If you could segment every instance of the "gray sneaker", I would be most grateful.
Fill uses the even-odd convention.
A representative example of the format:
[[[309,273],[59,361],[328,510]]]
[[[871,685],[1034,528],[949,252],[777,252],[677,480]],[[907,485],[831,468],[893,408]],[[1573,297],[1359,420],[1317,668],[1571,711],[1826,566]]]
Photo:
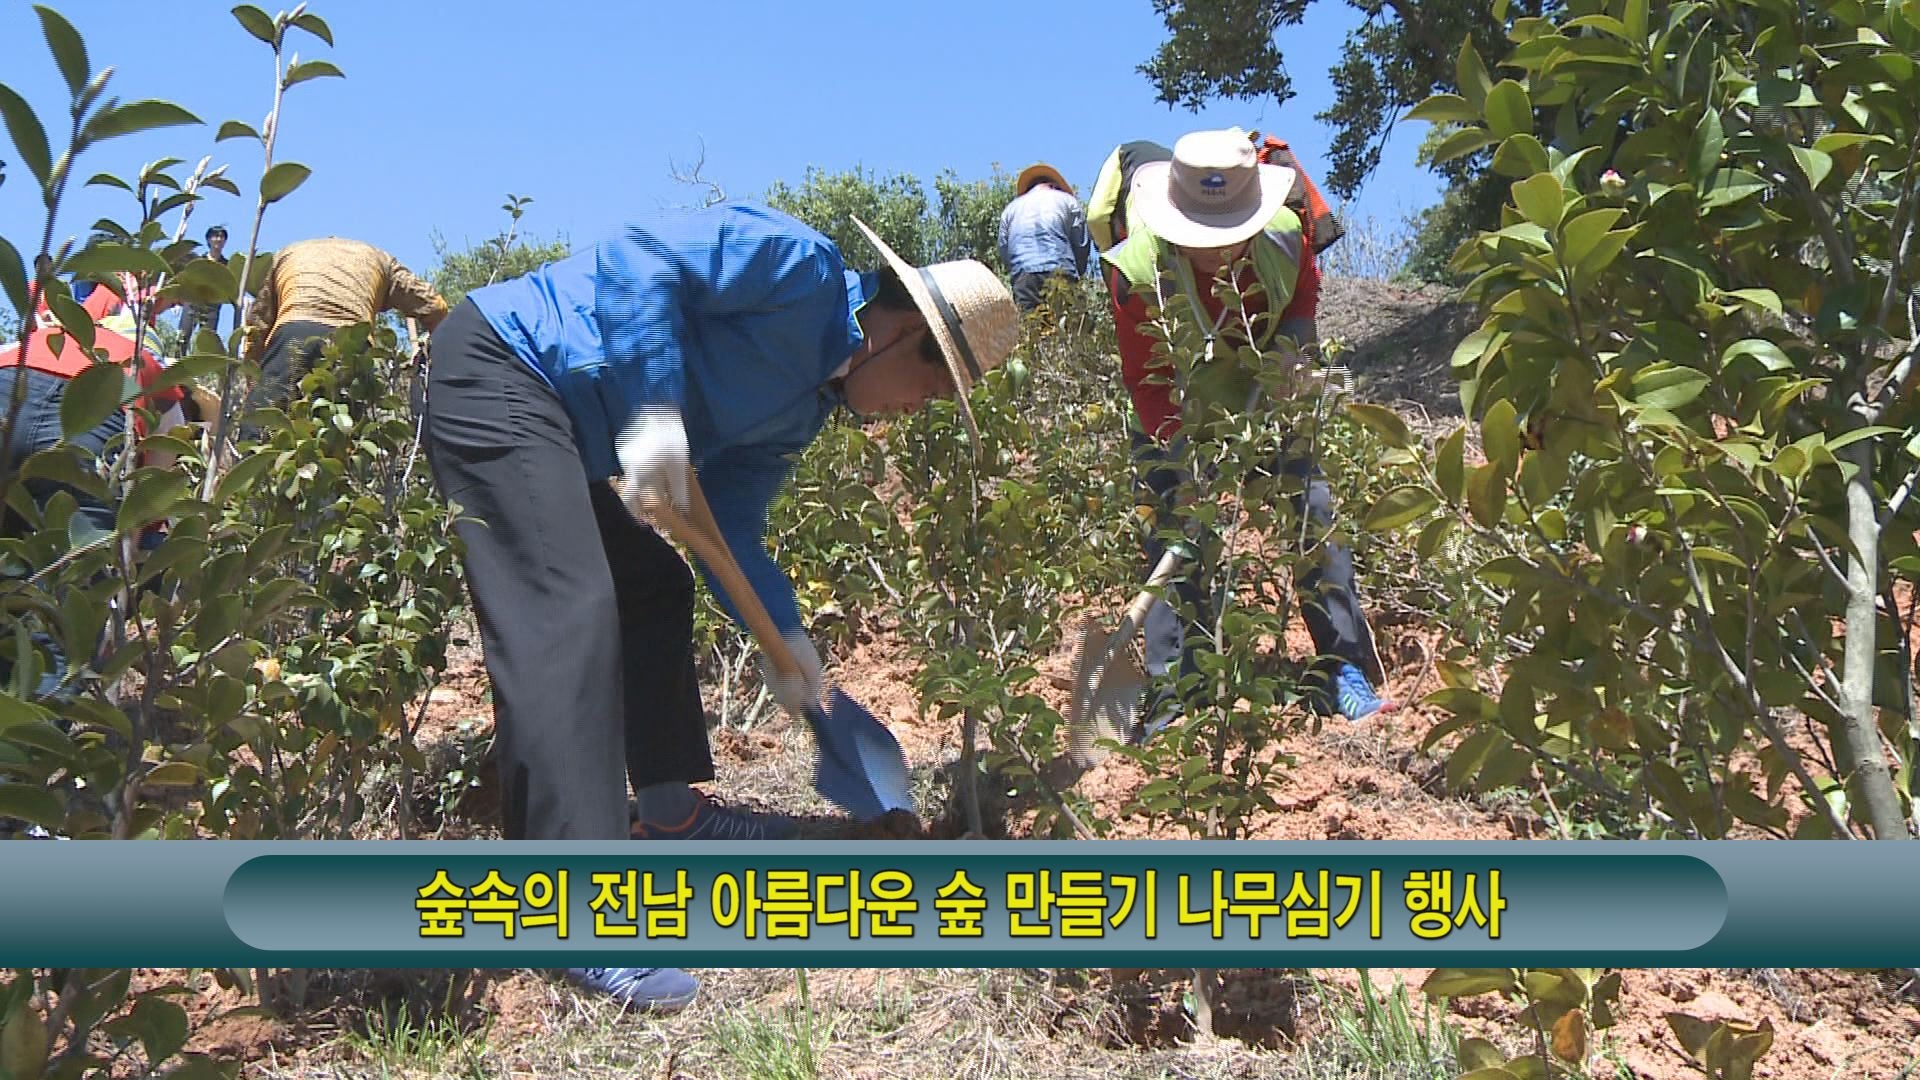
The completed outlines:
[[[581,987],[610,997],[627,1008],[656,1013],[673,1013],[684,1009],[696,999],[699,983],[694,977],[677,968],[584,968],[566,970],[567,977]]]
[[[663,825],[641,819],[632,824],[631,838],[643,840],[790,840],[798,833],[795,825],[785,818],[728,807],[714,802],[702,793],[696,792],[694,809],[685,821],[672,825]]]

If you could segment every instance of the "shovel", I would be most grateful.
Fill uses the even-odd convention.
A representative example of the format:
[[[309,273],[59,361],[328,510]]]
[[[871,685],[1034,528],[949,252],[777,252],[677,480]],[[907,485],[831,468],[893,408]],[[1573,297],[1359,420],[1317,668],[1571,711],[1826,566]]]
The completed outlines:
[[[815,791],[861,821],[875,820],[894,810],[912,811],[905,756],[896,738],[871,712],[835,687],[825,709],[811,701],[803,713],[816,742]],[[750,583],[745,578],[713,518],[696,479],[689,476],[690,523],[666,499],[649,490],[641,495],[649,511],[668,531],[698,555],[717,576],[777,675],[797,678],[801,670]]]
[[[1112,632],[1102,631],[1089,614],[1077,629],[1071,663],[1072,696],[1068,710],[1069,756],[1076,766],[1087,769],[1105,759],[1108,751],[1095,745],[1100,738],[1129,743],[1136,737],[1147,678],[1132,656],[1131,643],[1162,588],[1170,581],[1184,560],[1181,545],[1170,545]]]

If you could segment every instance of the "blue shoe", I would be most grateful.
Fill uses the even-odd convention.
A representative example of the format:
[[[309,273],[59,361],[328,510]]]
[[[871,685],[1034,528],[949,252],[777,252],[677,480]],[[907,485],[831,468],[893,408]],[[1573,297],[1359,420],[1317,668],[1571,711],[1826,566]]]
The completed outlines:
[[[696,999],[699,983],[694,977],[677,968],[585,968],[566,970],[568,978],[585,989],[606,995],[627,1008],[656,1013],[673,1013],[684,1009]]]
[[[1338,713],[1350,721],[1357,721],[1377,713],[1389,713],[1397,710],[1397,703],[1381,699],[1363,673],[1352,663],[1341,663],[1334,673],[1332,691]]]

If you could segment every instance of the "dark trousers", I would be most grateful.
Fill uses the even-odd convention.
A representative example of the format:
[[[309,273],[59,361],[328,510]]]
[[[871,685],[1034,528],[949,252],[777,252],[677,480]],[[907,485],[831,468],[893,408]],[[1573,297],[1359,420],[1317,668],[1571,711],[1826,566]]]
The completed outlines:
[[[495,332],[469,301],[451,313],[435,335],[427,407],[427,452],[439,489],[460,510],[466,569],[492,687],[507,839],[618,839],[629,835],[625,783],[703,782],[714,777],[692,650],[694,583],[691,568],[662,537],[633,519],[605,482],[590,482],[573,441],[572,424],[557,395]]]
[[[244,403],[243,410],[285,406],[290,400],[300,381],[319,359],[336,327],[313,321],[295,320],[276,326],[263,353],[260,376]],[[240,431],[242,439],[258,439],[260,429],[242,424]]]
[[[175,348],[175,358],[183,358],[191,353],[194,335],[200,330],[204,329],[217,335],[223,304],[206,307],[194,303],[184,307],[179,326],[179,334]]]
[[[1011,274],[1011,291],[1016,304],[1023,313],[1033,310],[1040,305],[1048,281],[1055,276],[1066,276],[1064,271],[1055,270],[1043,272],[1025,272]]]
[[[10,412],[18,381],[26,382],[25,401],[12,426],[5,433],[10,453],[10,467],[16,474],[31,455],[60,444],[63,435],[61,407],[69,380],[53,374],[17,366],[0,369],[0,423]],[[42,511],[57,492],[65,492],[77,502],[75,516],[84,519],[97,531],[110,532],[115,528],[116,509],[106,502],[74,487],[42,478],[24,480],[24,488]],[[90,467],[92,461],[106,456],[108,444],[126,432],[126,413],[115,409],[99,426],[68,439],[67,444],[80,451]],[[34,692],[40,697],[52,696],[68,671],[67,657],[52,636],[32,634],[35,644],[48,654],[47,670]],[[0,649],[0,684],[11,678],[13,667],[11,647]],[[6,535],[18,535],[25,526],[10,510],[4,513]]]
[[[1345,545],[1325,538],[1332,523],[1331,489],[1303,447],[1295,442],[1274,463],[1281,474],[1302,480],[1304,491],[1291,497],[1294,513],[1307,517],[1309,543],[1320,539],[1315,556],[1295,583],[1294,591],[1317,653],[1353,664],[1376,679],[1372,637],[1358,601],[1351,554]],[[1137,489],[1163,525],[1173,518],[1177,490],[1187,475],[1178,465],[1178,442],[1169,448],[1136,431],[1132,433]],[[1186,644],[1186,622],[1164,599],[1151,607],[1143,627],[1147,673],[1164,676],[1178,659],[1181,677],[1197,673],[1196,649]],[[1207,589],[1208,567],[1185,566],[1176,577],[1172,590],[1202,631],[1212,627],[1215,599]],[[1142,541],[1150,566],[1157,564],[1167,544],[1153,529]]]

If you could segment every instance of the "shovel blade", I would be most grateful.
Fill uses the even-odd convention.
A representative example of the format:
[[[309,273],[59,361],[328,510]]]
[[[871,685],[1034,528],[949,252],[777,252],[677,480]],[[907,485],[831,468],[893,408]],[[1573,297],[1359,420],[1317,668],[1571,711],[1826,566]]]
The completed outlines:
[[[905,756],[895,736],[864,707],[836,687],[830,694],[827,710],[809,709],[807,715],[816,743],[815,791],[861,821],[874,820],[893,810],[912,810]]]
[[[1076,634],[1071,670],[1073,689],[1068,713],[1069,757],[1077,767],[1087,768],[1100,763],[1108,754],[1097,742],[1104,739],[1123,743],[1132,742],[1147,687],[1146,677],[1132,657],[1129,640],[1118,641],[1089,618],[1083,621]]]

